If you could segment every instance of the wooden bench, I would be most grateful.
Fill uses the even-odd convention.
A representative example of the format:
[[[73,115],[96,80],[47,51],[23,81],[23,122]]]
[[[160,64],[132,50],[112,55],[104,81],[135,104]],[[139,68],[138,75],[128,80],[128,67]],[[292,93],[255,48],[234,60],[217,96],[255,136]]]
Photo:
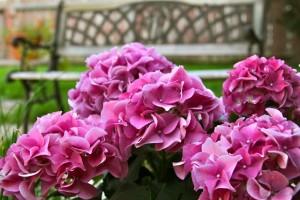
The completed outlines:
[[[33,88],[32,84],[41,81],[52,81],[54,85],[54,96],[59,107],[63,110],[58,81],[63,80],[79,80],[80,74],[75,72],[57,72],[59,60],[64,57],[71,59],[84,59],[88,56],[108,50],[115,46],[122,46],[123,44],[137,41],[155,48],[166,57],[213,56],[247,56],[252,53],[253,47],[257,47],[256,53],[263,54],[265,0],[176,0],[172,1],[144,0],[134,0],[76,3],[63,1],[52,7],[57,9],[55,31],[53,40],[50,44],[35,45],[23,38],[17,38],[13,41],[16,46],[23,45],[23,54],[20,64],[20,71],[16,71],[9,74],[8,79],[22,81],[26,94],[26,101],[30,100],[25,119],[25,130],[29,114],[30,108],[34,103],[43,101],[32,99]],[[39,72],[33,71],[26,61],[26,52],[30,49],[39,49],[41,48],[48,50],[50,56],[48,72]],[[227,73],[223,70],[199,70],[191,72],[203,79],[226,79]],[[35,7],[31,4],[22,4],[23,8],[27,6],[29,10]],[[46,96],[46,100],[51,99]]]

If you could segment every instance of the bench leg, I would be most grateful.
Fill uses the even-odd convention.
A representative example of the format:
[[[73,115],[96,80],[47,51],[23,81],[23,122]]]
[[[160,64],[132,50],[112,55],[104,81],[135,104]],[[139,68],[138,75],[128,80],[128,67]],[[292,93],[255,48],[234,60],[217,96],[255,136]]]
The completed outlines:
[[[25,81],[22,81],[22,84],[24,88],[25,92],[25,107],[23,111],[23,129],[24,133],[27,133],[29,124],[30,114],[32,108],[32,104],[36,101],[32,99],[32,86],[29,82]],[[62,101],[60,92],[59,83],[58,81],[54,81],[54,97],[57,103],[58,108],[63,112],[64,112],[64,109]]]
[[[28,132],[28,128],[30,115],[31,107],[31,103],[28,103],[24,111],[25,112],[24,115],[23,129],[24,133],[27,133]]]
[[[63,113],[64,111],[64,109],[62,101],[61,96],[60,90],[59,83],[58,81],[54,81],[54,89],[55,95],[54,93],[56,101],[58,105],[58,107]]]
[[[24,135],[26,132],[27,134],[29,121],[30,116],[30,112],[32,105],[30,101],[31,101],[31,88],[30,84],[25,81],[22,81],[22,84],[25,90],[25,105],[24,112],[23,117],[24,115],[23,122],[23,131]]]

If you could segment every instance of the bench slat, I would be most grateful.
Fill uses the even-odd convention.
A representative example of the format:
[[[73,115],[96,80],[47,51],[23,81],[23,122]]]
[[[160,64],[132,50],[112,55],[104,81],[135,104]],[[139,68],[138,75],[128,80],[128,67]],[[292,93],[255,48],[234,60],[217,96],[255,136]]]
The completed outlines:
[[[81,73],[79,72],[61,72],[57,71],[45,72],[31,72],[27,71],[29,72],[14,72],[9,75],[9,79],[12,80],[20,80],[37,81],[46,80],[44,81],[59,80],[63,80],[68,81],[79,80]]]
[[[71,81],[77,81],[79,80],[82,73],[80,72],[64,72],[58,71],[44,72],[31,72],[27,71],[29,72],[15,72],[10,74],[9,78],[12,80],[22,80],[39,81],[43,80],[48,81],[54,80]],[[213,80],[226,79],[228,76],[227,70],[194,70],[192,71],[188,71],[189,74],[200,77],[203,80]]]
[[[84,10],[90,10],[107,9],[111,9],[122,6],[132,3],[141,3],[139,2],[145,3],[149,2],[156,3],[154,2],[159,2],[162,0],[125,0],[119,1],[111,0],[113,1],[108,1],[96,2],[92,4],[88,4],[85,2],[77,2],[75,5],[72,1],[68,2],[67,0],[66,4],[65,9],[67,12],[79,10],[81,11]],[[247,4],[253,4],[258,2],[261,0],[184,0],[186,1],[180,0],[173,0],[169,2],[178,2],[182,3],[183,2],[192,5],[224,5]]]
[[[153,47],[160,53],[165,56],[197,56],[201,55],[206,56],[241,56],[247,55],[249,43],[233,43],[231,44],[172,44],[154,45],[148,44],[147,47]],[[59,55],[70,58],[75,57],[81,57],[79,58],[85,57],[85,58],[93,54],[96,54],[101,52],[108,51],[115,46],[82,47],[76,46],[69,46],[67,47],[60,47],[58,50]]]

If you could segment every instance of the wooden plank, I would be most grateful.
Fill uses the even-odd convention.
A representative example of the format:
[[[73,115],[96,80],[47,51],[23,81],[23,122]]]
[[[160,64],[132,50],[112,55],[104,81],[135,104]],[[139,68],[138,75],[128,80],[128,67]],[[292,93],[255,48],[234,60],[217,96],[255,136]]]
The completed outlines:
[[[121,0],[123,1],[115,0],[91,2],[76,2],[76,4],[72,1],[65,1],[65,11],[82,10],[90,10],[109,9],[121,7],[127,4],[136,3],[143,2],[141,3],[148,2],[159,3],[163,1],[159,0]],[[254,4],[262,0],[163,0],[166,2],[174,2],[185,3],[193,5],[224,5],[247,4]],[[59,2],[27,2],[25,3],[15,2],[12,7],[15,11],[19,11],[21,12],[25,11],[42,10],[53,10],[57,8]],[[0,7],[1,10],[1,4]]]
[[[1,67],[6,66],[17,66],[21,63],[20,62],[19,60],[11,59],[0,59],[0,65]]]
[[[230,70],[228,69],[220,69],[216,70],[194,70],[188,71],[189,74],[195,76],[197,76],[203,80],[223,80],[229,77],[228,71]]]
[[[27,71],[29,72],[14,72],[9,75],[10,80],[30,80],[35,81],[39,80],[39,81],[43,80],[48,81],[58,80],[69,81],[77,81],[79,80],[82,73],[80,72],[64,72],[60,71],[42,72],[31,72]],[[217,80],[226,79],[228,76],[227,70],[196,70],[192,71],[188,71],[188,73],[194,76],[197,76],[204,80]]]
[[[14,59],[0,59],[0,67],[7,66],[19,66],[20,64],[20,60]],[[48,65],[50,61],[49,62],[49,58],[40,58],[42,59],[37,59],[28,61],[28,64],[32,65],[30,66],[44,65]]]
[[[17,2],[12,5],[12,9],[18,12],[22,12],[37,11],[49,10],[53,10],[57,9],[58,3],[56,2],[29,2],[23,3]]]
[[[30,80],[34,81],[39,80],[44,80],[48,81],[57,80],[61,80],[70,81],[79,80],[81,72],[63,72],[59,71],[43,72],[32,72],[28,71],[26,72],[14,72],[10,74],[9,75],[9,79],[12,80]]]
[[[169,44],[155,45],[147,44],[147,47],[152,47],[156,48],[158,52],[165,56],[219,56],[232,56],[241,55],[243,56],[248,55],[248,43],[233,43],[231,44]],[[87,57],[93,54],[97,54],[101,52],[108,51],[115,46],[86,47],[69,46],[63,47],[58,48],[58,53],[64,57]]]
[[[121,7],[128,4],[137,3],[142,3],[149,2],[153,3],[170,2],[176,2],[194,5],[222,5],[227,4],[225,5],[244,4],[253,4],[261,0],[163,0],[165,1],[157,0],[124,0],[120,1],[114,0],[110,0],[112,1],[99,1],[90,3],[84,2],[76,2],[76,4],[73,3],[75,2],[69,1],[65,2],[65,10],[66,12],[79,10],[94,10],[107,9],[111,9]]]

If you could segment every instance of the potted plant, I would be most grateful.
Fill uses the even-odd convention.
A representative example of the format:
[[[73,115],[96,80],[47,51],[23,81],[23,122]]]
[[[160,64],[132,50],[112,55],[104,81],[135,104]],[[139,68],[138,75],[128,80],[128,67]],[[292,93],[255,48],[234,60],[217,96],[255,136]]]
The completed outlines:
[[[34,44],[37,44],[49,42],[52,36],[52,24],[42,18],[42,19],[37,20],[37,22],[33,24],[34,23],[27,23],[17,28],[7,29],[4,30],[4,35],[5,41],[6,43],[9,48],[9,53],[12,57],[16,59],[20,59],[21,57],[22,48],[20,47],[14,47],[12,44],[12,40],[17,37],[23,37],[25,38]],[[35,59],[41,56],[42,55],[41,51],[36,50],[32,50],[28,55],[27,59]]]

